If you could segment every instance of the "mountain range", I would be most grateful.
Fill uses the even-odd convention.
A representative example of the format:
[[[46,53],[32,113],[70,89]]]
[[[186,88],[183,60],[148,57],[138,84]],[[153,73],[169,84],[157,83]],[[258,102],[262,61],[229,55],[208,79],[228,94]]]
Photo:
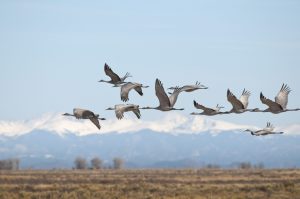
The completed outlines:
[[[130,120],[121,122],[122,129],[127,124],[127,132],[118,130],[119,126],[115,127],[110,131],[106,129],[99,132],[93,133],[95,127],[88,121],[80,121],[69,119],[61,119],[56,114],[41,121],[24,121],[17,123],[11,123],[0,122],[0,159],[17,158],[21,160],[21,168],[45,169],[62,168],[73,168],[76,156],[84,157],[88,161],[97,156],[104,161],[104,165],[111,166],[113,158],[118,157],[124,159],[126,168],[196,168],[211,164],[218,165],[225,168],[236,166],[239,162],[250,162],[254,164],[262,163],[265,167],[272,168],[300,167],[300,135],[296,133],[285,135],[276,135],[261,137],[253,136],[240,130],[245,127],[220,121],[208,120],[201,118],[190,120],[177,115],[161,120],[161,125],[148,122],[137,123]],[[291,127],[294,131],[298,130],[297,125]],[[114,121],[107,121],[110,125],[114,126]],[[72,130],[77,124],[79,131]],[[143,124],[148,128],[140,128]],[[17,126],[21,130],[17,130],[13,126]]]

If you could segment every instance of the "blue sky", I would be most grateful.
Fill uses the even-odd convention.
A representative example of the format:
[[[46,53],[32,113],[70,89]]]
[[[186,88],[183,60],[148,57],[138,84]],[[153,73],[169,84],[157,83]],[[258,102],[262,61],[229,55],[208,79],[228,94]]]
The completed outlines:
[[[104,61],[108,63],[114,71],[122,75],[129,71],[132,75],[131,81],[143,83],[150,86],[141,97],[131,92],[129,102],[146,106],[154,106],[158,104],[154,91],[154,78],[160,78],[166,87],[177,85],[191,84],[199,81],[208,86],[210,90],[182,93],[175,107],[187,109],[182,113],[187,115],[194,110],[192,103],[193,99],[208,106],[214,106],[218,103],[230,110],[231,106],[226,99],[226,91],[229,87],[238,97],[245,87],[253,93],[250,99],[250,107],[266,108],[259,100],[259,92],[263,91],[266,96],[273,99],[284,81],[294,90],[290,95],[288,107],[293,108],[300,107],[300,82],[299,78],[300,52],[300,2],[295,0],[279,1],[268,0],[258,1],[150,1],[146,3],[137,1],[0,1],[0,89],[1,93],[0,120],[27,120],[49,112],[70,112],[75,107],[88,108],[108,118],[114,117],[114,113],[105,111],[107,107],[121,102],[118,89],[106,84],[97,83],[98,79],[108,79],[103,70]],[[264,126],[268,120],[277,125],[299,123],[299,112],[276,115],[256,113],[220,116],[215,118],[231,122]],[[149,119],[161,117],[165,114],[157,111],[142,111],[142,118]]]

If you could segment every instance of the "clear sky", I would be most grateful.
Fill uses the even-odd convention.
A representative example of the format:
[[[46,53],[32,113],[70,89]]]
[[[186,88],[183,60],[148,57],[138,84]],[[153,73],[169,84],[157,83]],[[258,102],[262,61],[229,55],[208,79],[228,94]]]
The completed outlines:
[[[226,99],[226,91],[228,87],[239,97],[244,87],[251,91],[250,108],[265,108],[258,98],[260,91],[273,100],[283,82],[288,84],[293,90],[290,95],[288,108],[300,107],[300,0],[207,1],[107,1],[40,1],[34,0],[12,1],[0,1],[0,89],[1,93],[0,108],[0,120],[15,120],[36,118],[47,112],[71,112],[74,107],[88,108],[105,117],[114,117],[114,113],[103,110],[108,107],[121,102],[118,88],[111,88],[111,85],[98,83],[99,79],[108,79],[103,70],[103,66],[106,61],[120,76],[129,71],[133,76],[130,80],[143,83],[150,86],[141,97],[134,92],[130,94],[130,102],[144,106],[157,106],[158,102],[154,90],[155,77],[161,79],[165,87],[195,83],[199,81],[208,86],[208,90],[184,93],[179,97],[176,107],[187,109],[182,113],[187,114],[194,111],[192,99],[208,106],[214,106],[218,103],[231,110],[231,106]],[[240,115],[219,116],[215,118],[237,123],[247,123],[263,127],[268,120],[279,125],[300,122],[299,112],[276,115],[257,113],[248,113]],[[142,111],[142,118],[147,119],[161,117],[166,113],[151,111]]]

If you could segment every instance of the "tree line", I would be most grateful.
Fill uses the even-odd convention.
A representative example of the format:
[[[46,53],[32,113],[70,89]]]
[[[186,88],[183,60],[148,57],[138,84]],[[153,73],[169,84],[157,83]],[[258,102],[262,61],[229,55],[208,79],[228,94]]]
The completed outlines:
[[[108,167],[104,167],[104,164],[102,160],[98,157],[94,157],[94,158],[90,160],[90,165],[88,165],[88,161],[83,157],[79,157],[81,156],[77,157],[76,158],[74,161],[74,169],[102,169],[107,168],[112,169],[110,168],[117,169],[122,169],[124,166],[124,160],[121,158],[117,157],[113,159],[112,165]]]
[[[7,159],[3,160],[0,160],[0,170],[19,170],[20,160],[18,159]]]

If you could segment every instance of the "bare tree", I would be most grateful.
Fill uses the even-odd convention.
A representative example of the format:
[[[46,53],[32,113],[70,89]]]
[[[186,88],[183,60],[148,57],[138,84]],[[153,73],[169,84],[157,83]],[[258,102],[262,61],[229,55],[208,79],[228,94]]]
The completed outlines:
[[[74,162],[76,170],[77,169],[86,169],[87,167],[86,159],[81,157],[77,157]]]
[[[114,158],[113,161],[113,168],[116,169],[122,169],[123,167],[124,162],[123,159],[119,158]]]
[[[102,163],[103,163],[101,159],[97,157],[93,158],[91,161],[91,165],[92,169],[101,169],[102,167]]]
[[[7,159],[5,160],[0,160],[0,170],[19,170],[19,166],[20,160],[18,159]]]
[[[238,167],[241,169],[251,169],[252,167],[251,163],[249,162],[241,162]]]

